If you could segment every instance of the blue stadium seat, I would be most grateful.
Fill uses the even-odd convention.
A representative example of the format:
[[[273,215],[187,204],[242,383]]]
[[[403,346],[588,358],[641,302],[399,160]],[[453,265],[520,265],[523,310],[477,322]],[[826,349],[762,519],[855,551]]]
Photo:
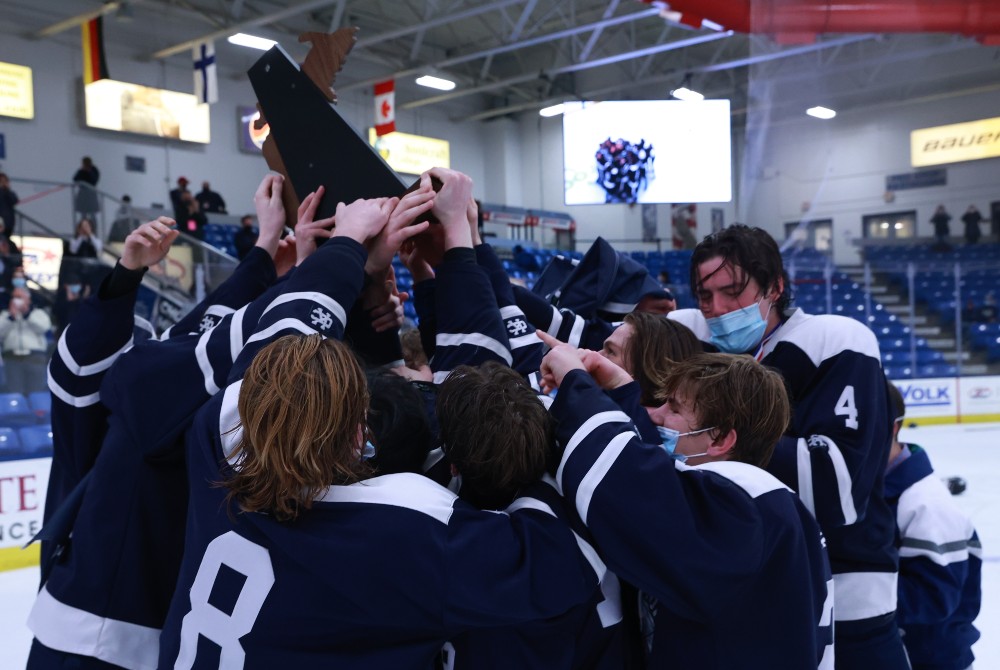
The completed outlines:
[[[0,426],[12,426],[16,427],[26,425],[32,425],[37,423],[37,416],[30,406],[26,398],[20,393],[2,393],[0,396]]]
[[[38,418],[47,422],[51,409],[51,394],[47,391],[31,392],[28,397],[28,403],[31,410],[35,413]]]
[[[53,447],[52,432],[51,426],[47,425],[22,427],[18,432],[22,453],[27,457],[38,457],[51,456]]]
[[[20,443],[17,433],[14,429],[7,427],[0,427],[0,461],[21,458],[22,454]]]

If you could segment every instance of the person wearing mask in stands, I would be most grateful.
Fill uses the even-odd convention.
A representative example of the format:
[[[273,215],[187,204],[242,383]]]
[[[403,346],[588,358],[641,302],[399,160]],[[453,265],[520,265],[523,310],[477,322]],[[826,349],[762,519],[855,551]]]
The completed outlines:
[[[46,360],[47,342],[46,335],[51,328],[51,319],[43,309],[33,309],[31,295],[27,287],[19,286],[12,290],[10,302],[7,309],[0,313],[0,343],[6,372],[8,389],[15,392],[27,393],[46,390]]]

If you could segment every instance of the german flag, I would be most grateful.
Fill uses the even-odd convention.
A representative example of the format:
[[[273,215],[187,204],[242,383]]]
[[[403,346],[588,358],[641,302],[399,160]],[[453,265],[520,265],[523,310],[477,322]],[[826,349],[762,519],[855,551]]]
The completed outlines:
[[[85,86],[95,81],[109,77],[104,47],[103,32],[103,17],[98,17],[81,24],[81,37],[83,53],[83,77]]]

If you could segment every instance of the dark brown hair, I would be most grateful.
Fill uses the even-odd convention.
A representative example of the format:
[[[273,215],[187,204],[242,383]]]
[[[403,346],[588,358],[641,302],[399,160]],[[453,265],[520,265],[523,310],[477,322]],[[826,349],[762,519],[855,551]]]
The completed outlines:
[[[729,454],[730,460],[748,463],[763,468],[768,464],[778,441],[786,429],[790,420],[790,407],[783,379],[779,373],[756,362],[751,356],[703,353],[673,365],[661,382],[661,401],[678,395],[690,404],[699,424],[693,429],[716,428],[710,434],[713,439],[725,435],[731,430],[736,430],[737,442]]]
[[[699,276],[699,265],[714,258],[721,258],[724,262],[720,268],[726,265],[742,271],[743,283],[740,289],[744,289],[751,279],[755,280],[762,291],[766,292],[778,289],[779,281],[783,282],[783,291],[775,303],[775,309],[781,314],[788,306],[792,299],[790,283],[784,269],[780,251],[772,236],[762,229],[741,224],[733,224],[704,238],[693,251],[690,268],[690,283],[692,294],[697,301],[704,278]]]
[[[462,496],[482,508],[502,509],[510,503],[521,488],[540,479],[553,455],[553,428],[547,411],[522,376],[506,366],[491,362],[478,368],[463,366],[455,368],[441,386],[437,394],[436,411],[440,426],[440,436],[447,456],[462,475]]]
[[[259,351],[246,373],[239,393],[238,408],[243,432],[235,450],[238,454],[234,475],[222,484],[230,490],[226,500],[236,500],[243,511],[272,513],[279,520],[293,520],[332,484],[350,484],[364,478],[370,470],[360,457],[368,399],[368,392],[363,371],[349,348],[341,342],[316,335],[305,336],[290,335],[278,339]]]
[[[625,316],[624,322],[632,327],[632,333],[624,345],[622,356],[630,364],[631,375],[639,385],[641,393],[641,403],[645,406],[653,406],[658,404],[656,395],[658,389],[655,380],[665,376],[673,362],[683,360],[703,351],[702,345],[692,331],[682,324],[659,315],[643,312],[632,312]]]

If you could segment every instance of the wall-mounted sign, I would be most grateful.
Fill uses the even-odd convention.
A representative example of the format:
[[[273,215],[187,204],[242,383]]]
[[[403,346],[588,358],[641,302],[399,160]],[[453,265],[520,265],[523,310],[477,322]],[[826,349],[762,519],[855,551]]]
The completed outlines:
[[[916,130],[911,132],[911,165],[916,167],[945,164],[1000,156],[1000,117],[988,119]]]
[[[146,173],[146,162],[144,157],[130,156],[125,156],[125,168],[127,172]]]
[[[146,87],[107,79],[103,79],[85,86],[86,125],[95,128],[141,134],[207,144],[210,140],[209,105],[200,104],[194,95]]]
[[[254,106],[239,106],[237,110],[238,116],[238,130],[239,134],[238,147],[241,152],[260,154],[264,143],[270,131],[269,127],[266,123],[262,129],[255,128],[255,124],[260,115],[259,111]]]
[[[397,132],[376,136],[374,128],[369,128],[369,143],[395,172],[413,175],[418,175],[433,167],[450,168],[450,142],[443,140]]]
[[[26,119],[33,119],[34,117],[32,71],[29,67],[0,62],[0,115]]]
[[[917,172],[891,175],[886,176],[886,191],[894,191],[947,185],[947,169],[943,169],[922,170]]]

